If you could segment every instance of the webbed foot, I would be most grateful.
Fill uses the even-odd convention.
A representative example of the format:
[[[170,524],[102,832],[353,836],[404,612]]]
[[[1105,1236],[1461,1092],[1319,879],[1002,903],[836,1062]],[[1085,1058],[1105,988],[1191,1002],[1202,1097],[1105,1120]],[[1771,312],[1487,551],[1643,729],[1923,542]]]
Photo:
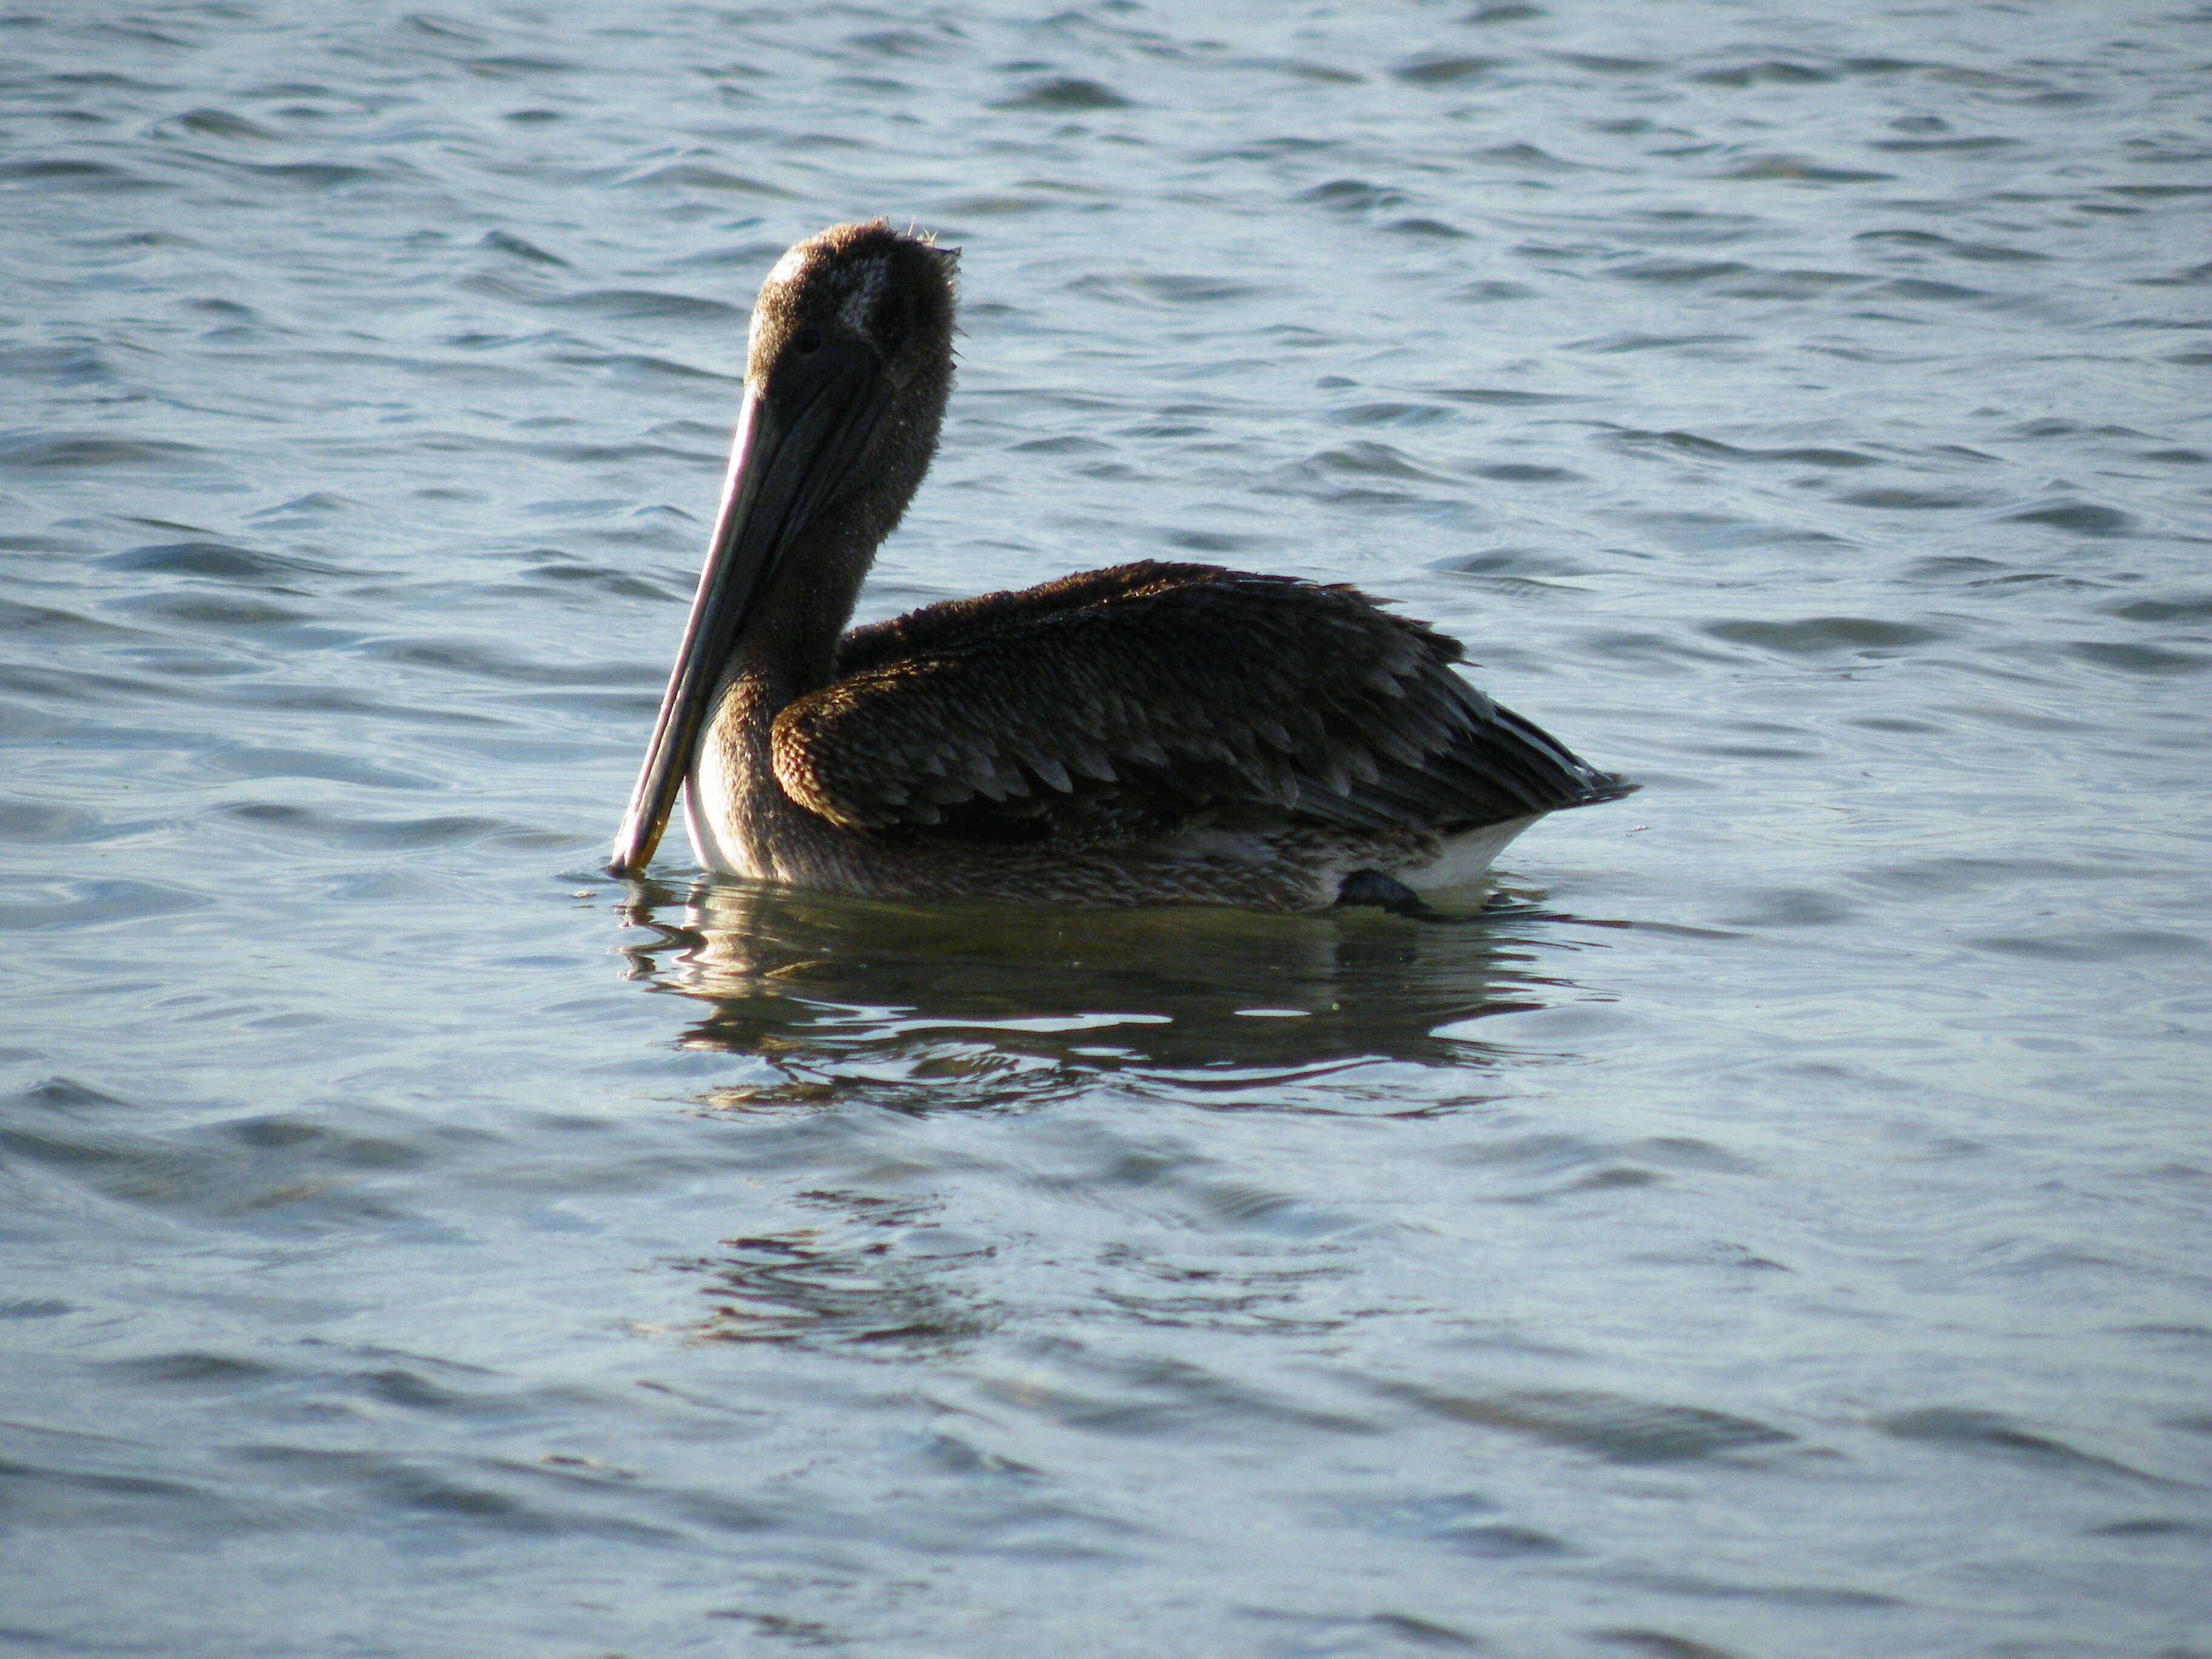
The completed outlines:
[[[1404,884],[1375,870],[1360,870],[1346,875],[1340,883],[1335,908],[1373,907],[1410,920],[1438,924],[1459,925],[1482,921],[1482,915],[1450,914],[1435,909]]]

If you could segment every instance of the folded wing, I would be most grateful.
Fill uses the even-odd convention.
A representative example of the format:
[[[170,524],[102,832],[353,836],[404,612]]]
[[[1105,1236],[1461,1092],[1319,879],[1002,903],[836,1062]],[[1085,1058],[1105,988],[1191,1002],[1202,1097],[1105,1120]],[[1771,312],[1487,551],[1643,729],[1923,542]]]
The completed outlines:
[[[1347,589],[1196,565],[1146,562],[1086,574],[1043,586],[933,606],[847,636],[833,683],[786,708],[772,733],[776,776],[792,799],[841,826],[1066,844],[1106,844],[1165,832],[1203,812],[1229,822],[1285,820],[1348,828],[1460,830],[1615,797],[1633,787],[1591,769],[1533,725],[1493,703],[1453,671],[1458,644]]]

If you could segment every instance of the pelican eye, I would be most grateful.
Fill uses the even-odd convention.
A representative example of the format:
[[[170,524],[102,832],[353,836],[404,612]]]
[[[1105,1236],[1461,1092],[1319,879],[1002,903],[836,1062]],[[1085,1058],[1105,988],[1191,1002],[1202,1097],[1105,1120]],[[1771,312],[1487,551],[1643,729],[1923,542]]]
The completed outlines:
[[[819,328],[810,325],[799,331],[791,337],[791,348],[802,356],[811,356],[819,350],[824,342],[824,337]]]

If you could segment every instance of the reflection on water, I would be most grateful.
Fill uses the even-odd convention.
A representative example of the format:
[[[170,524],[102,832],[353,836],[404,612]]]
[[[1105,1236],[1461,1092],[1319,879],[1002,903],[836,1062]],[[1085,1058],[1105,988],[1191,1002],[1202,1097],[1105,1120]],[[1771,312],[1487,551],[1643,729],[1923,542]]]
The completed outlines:
[[[1007,1171],[1044,1202],[1093,1205],[1112,1194],[1142,1210],[1181,1212],[1201,1225],[1326,1238],[1348,1220],[1139,1127],[1152,1103],[1288,1115],[1420,1117],[1464,1111],[1485,1100],[1483,1074],[1499,1061],[1468,1032],[1485,1015],[1534,1009],[1570,987],[1534,969],[1539,956],[1563,957],[1557,921],[1526,899],[1436,925],[1358,911],[1294,917],[1206,908],[1084,910],[855,898],[702,878],[683,890],[650,881],[629,884],[624,953],[632,976],[702,1005],[681,1038],[687,1049],[752,1060],[769,1078],[709,1089],[695,1104],[776,1126],[794,1105],[914,1114],[1067,1108],[1085,1115],[1054,1131],[1056,1155]],[[708,1311],[686,1328],[700,1337],[950,1358],[1019,1316],[996,1304],[975,1269],[1001,1250],[992,1229],[945,1224],[939,1163],[917,1149],[857,1152],[849,1119],[831,1117],[830,1176],[798,1196],[804,1224],[726,1237],[714,1252],[671,1264],[697,1279]],[[1320,1333],[1334,1326],[1306,1297],[1314,1276],[1340,1277],[1341,1263],[1283,1260],[1198,1268],[1121,1244],[1113,1252],[1126,1281],[1102,1289],[1103,1305],[1147,1322]]]
[[[719,1092],[715,1101],[832,1099],[841,1088],[909,1107],[1047,1101],[1103,1079],[1237,1096],[1272,1087],[1289,1090],[1349,1063],[1381,1059],[1480,1071],[1487,1063],[1480,1042],[1441,1026],[1543,1006],[1571,981],[1536,969],[1564,960],[1565,941],[1533,939],[1530,929],[1557,920],[1525,904],[1443,925],[1350,910],[1318,916],[1271,915],[1202,907],[1092,911],[860,899],[702,878],[681,896],[659,884],[638,883],[623,919],[652,941],[624,947],[636,975],[709,1006],[686,1033],[689,1046],[768,1057],[787,1080],[769,1090]]]

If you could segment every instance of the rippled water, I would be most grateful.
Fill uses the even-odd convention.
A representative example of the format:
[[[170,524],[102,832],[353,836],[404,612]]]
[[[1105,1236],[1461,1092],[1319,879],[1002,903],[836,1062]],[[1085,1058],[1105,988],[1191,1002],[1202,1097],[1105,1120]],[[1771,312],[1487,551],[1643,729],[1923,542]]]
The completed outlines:
[[[1778,9],[1758,5],[896,8],[293,7],[247,3],[26,9],[0,18],[0,922],[7,945],[0,1061],[0,1649],[53,1654],[1561,1655],[2191,1655],[2212,1650],[2212,1161],[2204,1139],[2212,480],[2212,10],[2192,5]],[[784,245],[830,221],[882,211],[964,246],[964,361],[943,458],[867,595],[865,613],[1161,554],[1358,581],[1468,639],[1485,684],[1645,791],[1540,826],[1508,855],[1509,908],[1483,924],[909,906],[693,884],[677,848],[636,888],[598,874],[672,651],[719,479],[750,292]]]

